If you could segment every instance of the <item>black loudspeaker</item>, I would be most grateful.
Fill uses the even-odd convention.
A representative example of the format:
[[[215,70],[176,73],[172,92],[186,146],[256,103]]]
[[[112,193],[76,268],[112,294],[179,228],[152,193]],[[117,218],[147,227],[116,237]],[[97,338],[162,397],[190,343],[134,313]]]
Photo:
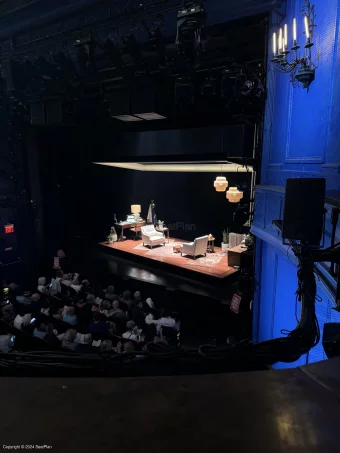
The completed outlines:
[[[312,246],[319,246],[323,233],[326,180],[323,178],[293,178],[287,180],[286,185],[283,224],[282,237],[284,239],[296,240],[305,242]]]
[[[46,124],[45,113],[45,106],[43,102],[35,102],[30,104],[31,120],[31,124],[38,125],[42,125]]]
[[[324,325],[322,342],[326,356],[330,358],[340,355],[340,323],[326,323]]]

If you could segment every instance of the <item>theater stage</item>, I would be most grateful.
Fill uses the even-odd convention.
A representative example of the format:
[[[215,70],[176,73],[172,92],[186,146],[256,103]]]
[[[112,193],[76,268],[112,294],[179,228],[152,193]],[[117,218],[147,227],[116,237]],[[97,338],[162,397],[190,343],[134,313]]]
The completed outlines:
[[[195,258],[185,255],[181,256],[180,253],[174,253],[173,248],[174,244],[178,244],[186,242],[175,238],[170,238],[169,242],[164,246],[156,246],[151,249],[147,247],[143,246],[142,240],[127,240],[110,244],[101,241],[100,246],[104,247],[105,251],[132,260],[142,261],[149,265],[153,262],[156,265],[168,271],[178,272],[182,275],[197,279],[206,279],[218,281],[222,281],[228,277],[236,273],[238,270],[228,266],[228,256],[219,247],[215,247],[215,253],[207,253],[206,257],[200,256]]]

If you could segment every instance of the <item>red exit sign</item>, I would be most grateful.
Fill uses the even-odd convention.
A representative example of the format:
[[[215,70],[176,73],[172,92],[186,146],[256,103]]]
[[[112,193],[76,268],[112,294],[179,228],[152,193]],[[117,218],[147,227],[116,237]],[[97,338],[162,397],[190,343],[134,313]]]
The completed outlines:
[[[4,226],[5,234],[15,233],[14,232],[14,224],[8,224]]]

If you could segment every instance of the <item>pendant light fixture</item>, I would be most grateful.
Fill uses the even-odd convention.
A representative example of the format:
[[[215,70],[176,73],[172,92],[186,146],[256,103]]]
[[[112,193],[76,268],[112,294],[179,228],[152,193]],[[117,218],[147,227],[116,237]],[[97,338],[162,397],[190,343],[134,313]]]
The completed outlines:
[[[215,178],[217,179],[214,181],[214,185],[216,192],[224,192],[228,186],[228,182],[226,178],[222,176],[222,162],[221,165],[221,176]],[[222,138],[222,150],[223,148],[223,136]]]
[[[214,185],[216,192],[224,192],[228,186],[228,182],[226,178],[221,176],[222,177],[216,177],[216,180],[214,181]]]
[[[228,191],[226,193],[226,198],[232,203],[238,203],[243,197],[243,192],[238,190],[238,188],[236,187],[230,187]]]

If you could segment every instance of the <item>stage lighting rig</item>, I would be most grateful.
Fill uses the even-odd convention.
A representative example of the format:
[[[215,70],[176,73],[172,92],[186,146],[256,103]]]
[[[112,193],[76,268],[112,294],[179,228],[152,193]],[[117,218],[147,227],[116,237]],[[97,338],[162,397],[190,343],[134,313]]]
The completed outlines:
[[[96,44],[91,35],[88,35],[83,37],[79,38],[74,42],[74,46],[76,50],[76,57],[78,68],[80,73],[86,73],[90,69],[96,70],[95,52]]]
[[[202,3],[201,1],[187,1],[178,13],[177,16],[177,29],[176,44],[180,54],[198,54],[201,50],[201,41],[204,28],[205,18],[205,14]]]

